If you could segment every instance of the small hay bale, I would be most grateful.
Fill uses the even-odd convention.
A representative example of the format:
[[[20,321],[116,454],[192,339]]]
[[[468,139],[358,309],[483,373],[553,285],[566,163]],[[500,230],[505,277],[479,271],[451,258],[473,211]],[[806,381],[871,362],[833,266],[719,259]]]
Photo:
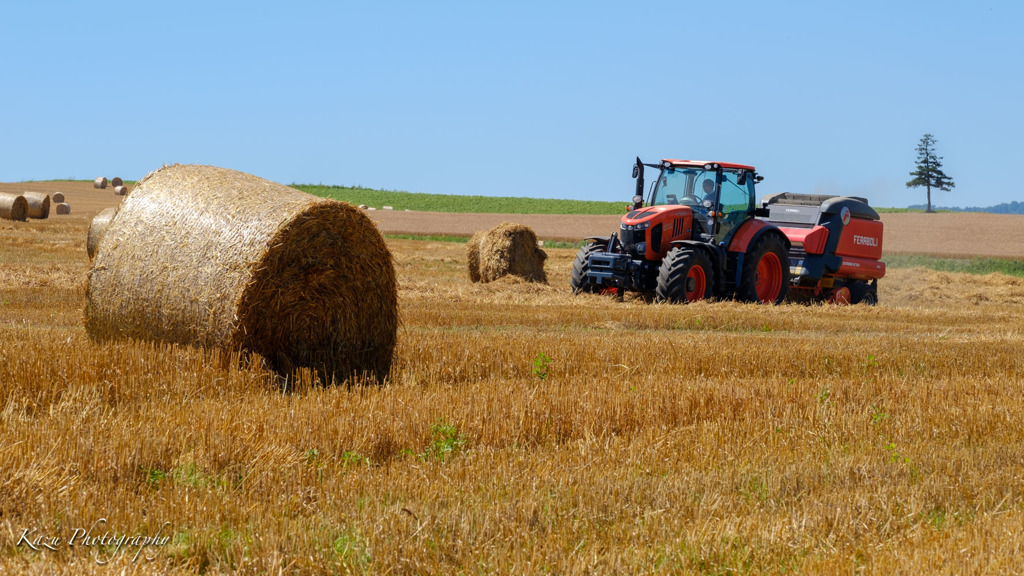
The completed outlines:
[[[365,210],[368,208],[367,205],[363,204],[360,204],[358,209]]]
[[[94,188],[99,189],[105,189],[108,184],[107,178],[103,177],[97,177],[94,181]]]
[[[481,282],[490,282],[509,275],[518,276],[529,282],[548,283],[543,265],[548,255],[538,246],[535,232],[528,226],[505,222],[487,231],[480,239],[479,259]]]
[[[318,197],[244,173],[210,166],[174,165],[153,172],[140,181],[112,218],[99,243],[87,282],[86,330],[95,341],[130,338],[196,345],[229,351],[244,350],[258,353],[286,377],[308,368],[336,382],[354,375],[370,375],[383,383],[391,367],[398,326],[397,286],[392,257],[373,221],[352,205]]]
[[[45,219],[49,216],[51,200],[48,194],[37,192],[24,192],[23,195],[27,202],[28,206],[28,217],[35,219]]]
[[[94,259],[100,243],[111,221],[117,213],[117,208],[106,208],[99,212],[93,219],[88,230],[87,245],[87,251],[90,261]]]
[[[482,237],[487,233],[482,230],[473,234],[470,238],[467,245],[468,274],[471,281],[475,283],[481,281],[480,268],[480,245]]]
[[[27,200],[21,195],[6,193],[0,193],[0,219],[15,221],[26,221],[28,216],[28,207]]]
[[[118,185],[114,189],[114,191],[116,195],[125,196],[128,192],[127,187]]]
[[[70,214],[70,204],[63,202],[55,204],[55,211],[57,215],[66,215]]]
[[[55,192],[51,197],[51,202],[56,203],[61,203],[65,202],[65,196],[63,193],[59,192]]]
[[[114,177],[111,181],[111,185],[115,187],[122,186],[123,186],[123,180],[119,177]]]

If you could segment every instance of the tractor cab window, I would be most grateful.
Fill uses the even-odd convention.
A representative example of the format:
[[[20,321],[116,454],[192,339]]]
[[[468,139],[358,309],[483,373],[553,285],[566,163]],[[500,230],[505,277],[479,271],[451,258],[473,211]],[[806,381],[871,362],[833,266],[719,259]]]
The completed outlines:
[[[744,185],[738,185],[738,173],[733,171],[723,171],[722,178],[720,201],[723,211],[728,212],[746,212],[754,208],[754,184],[753,177],[748,176]]]
[[[707,190],[711,189],[711,193],[706,195],[708,199],[713,198],[713,185],[717,174],[714,170],[706,172],[702,169],[690,168],[669,168],[662,171],[652,194],[650,205],[685,205],[693,207],[698,207],[702,206]],[[710,181],[711,186],[704,184],[705,181]]]

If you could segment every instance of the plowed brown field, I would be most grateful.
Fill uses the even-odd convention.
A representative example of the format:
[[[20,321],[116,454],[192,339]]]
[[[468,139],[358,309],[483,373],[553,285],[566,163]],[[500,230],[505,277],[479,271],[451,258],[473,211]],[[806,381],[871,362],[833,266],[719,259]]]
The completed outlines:
[[[885,226],[884,249],[886,253],[907,253],[957,257],[976,256],[1011,258],[1024,258],[1024,215],[1005,215],[970,213],[890,213],[881,215]],[[468,236],[478,230],[491,228],[502,222],[513,222],[531,226],[540,238],[549,240],[576,241],[592,235],[607,235],[618,228],[619,215],[555,215],[543,214],[521,215],[466,213],[416,212],[377,210],[368,212],[384,234],[404,234]],[[36,191],[50,193],[63,192],[72,208],[72,216],[91,218],[105,207],[117,205],[123,198],[114,194],[112,187],[102,190],[93,188],[93,183],[52,181],[21,183],[0,183],[0,192]]]

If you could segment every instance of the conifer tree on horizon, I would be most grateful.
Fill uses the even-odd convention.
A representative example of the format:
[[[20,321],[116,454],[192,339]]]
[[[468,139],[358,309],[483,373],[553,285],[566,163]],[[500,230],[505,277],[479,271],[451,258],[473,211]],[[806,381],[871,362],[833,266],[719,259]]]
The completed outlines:
[[[932,213],[931,194],[932,187],[938,190],[949,191],[956,186],[953,180],[942,171],[942,157],[935,154],[935,145],[937,141],[933,135],[926,133],[921,139],[917,147],[918,157],[915,170],[910,174],[913,178],[905,184],[909,188],[925,186],[927,191],[927,213]]]

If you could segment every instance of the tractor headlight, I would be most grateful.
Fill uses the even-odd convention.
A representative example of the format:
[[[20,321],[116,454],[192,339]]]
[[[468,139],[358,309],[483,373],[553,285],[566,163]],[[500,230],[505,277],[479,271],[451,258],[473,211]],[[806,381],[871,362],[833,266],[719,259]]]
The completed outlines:
[[[640,231],[645,230],[649,228],[651,223],[649,221],[647,222],[646,222],[635,225],[634,229],[638,231]]]
[[[638,254],[645,254],[647,246],[646,242],[641,242],[636,244],[636,250]]]

